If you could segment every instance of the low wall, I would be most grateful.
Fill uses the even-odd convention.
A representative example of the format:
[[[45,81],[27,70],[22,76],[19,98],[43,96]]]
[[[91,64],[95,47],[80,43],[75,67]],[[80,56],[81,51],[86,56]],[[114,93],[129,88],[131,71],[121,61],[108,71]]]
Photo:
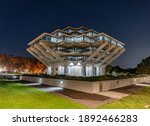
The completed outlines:
[[[143,82],[150,82],[150,77],[140,77],[136,78],[132,78],[124,79],[112,80],[100,81],[94,82],[91,84],[95,84],[94,92],[98,92],[105,91],[112,89],[114,89],[127,86],[137,84]],[[98,88],[99,85],[99,90]]]
[[[98,81],[92,82],[86,81],[70,80],[54,79],[49,78],[35,77],[25,76],[21,76],[20,79],[23,80],[34,82],[40,83],[53,86],[63,87],[67,89],[77,90],[78,91],[90,93],[96,93],[109,90],[112,89],[123,87],[139,83],[143,82],[147,82],[148,80],[150,83],[150,77],[140,77],[136,78],[122,79],[114,80]]]
[[[62,87],[69,89],[75,90],[83,92],[92,93],[92,86],[91,82],[83,81],[69,80],[55,79],[47,78],[35,77],[25,76],[21,76],[20,79],[23,80],[34,82],[36,82],[48,85]]]

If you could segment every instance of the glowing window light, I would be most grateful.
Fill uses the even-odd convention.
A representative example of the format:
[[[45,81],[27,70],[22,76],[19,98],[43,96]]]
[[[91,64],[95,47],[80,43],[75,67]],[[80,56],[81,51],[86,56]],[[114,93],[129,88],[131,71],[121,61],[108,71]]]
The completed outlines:
[[[0,72],[4,71],[3,70],[3,68],[0,68]]]
[[[75,64],[71,62],[69,65],[73,66]]]
[[[40,77],[39,82],[40,83],[42,83],[42,79]]]
[[[77,64],[78,66],[82,64],[78,62]]]
[[[2,69],[0,67],[0,72],[2,72]]]
[[[14,72],[17,72],[17,69],[15,69]]]

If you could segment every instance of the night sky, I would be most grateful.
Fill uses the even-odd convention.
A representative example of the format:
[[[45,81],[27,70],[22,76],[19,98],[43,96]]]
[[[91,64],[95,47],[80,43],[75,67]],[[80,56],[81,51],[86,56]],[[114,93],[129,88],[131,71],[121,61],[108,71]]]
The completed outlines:
[[[3,53],[18,56],[28,57],[32,57],[27,51],[26,53],[27,44],[36,37],[44,32],[51,32],[58,28],[63,28],[67,26],[77,27],[84,26],[95,30],[99,32],[103,32],[125,43],[126,52],[119,57],[112,65],[119,65],[126,68],[130,67],[134,67],[144,58],[150,55],[150,0],[40,0],[42,1],[34,0],[0,0],[0,53]]]

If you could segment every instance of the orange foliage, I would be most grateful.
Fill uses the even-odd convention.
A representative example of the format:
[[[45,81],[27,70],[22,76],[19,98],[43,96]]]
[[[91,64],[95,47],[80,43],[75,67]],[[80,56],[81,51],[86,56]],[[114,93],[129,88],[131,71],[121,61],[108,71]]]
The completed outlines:
[[[0,54],[0,66],[2,67],[6,67],[7,71],[23,72],[34,73],[45,73],[46,69],[46,66],[36,59],[34,58],[17,57],[15,57],[11,55]]]

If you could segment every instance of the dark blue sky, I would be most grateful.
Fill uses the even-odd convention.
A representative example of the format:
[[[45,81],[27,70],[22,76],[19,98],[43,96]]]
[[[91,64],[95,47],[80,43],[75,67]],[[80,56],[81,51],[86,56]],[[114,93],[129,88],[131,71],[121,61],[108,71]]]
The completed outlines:
[[[34,0],[0,0],[0,53],[4,53],[11,54],[17,56],[32,57],[27,51],[26,53],[27,44],[33,39],[39,35],[44,32],[51,32],[58,28],[63,28],[69,25],[73,27],[84,26],[95,30],[99,32],[103,32],[125,43],[126,52],[119,57],[113,64],[117,65],[117,64],[123,67],[135,67],[140,61],[143,58],[150,56],[150,0],[40,0],[42,1]]]

